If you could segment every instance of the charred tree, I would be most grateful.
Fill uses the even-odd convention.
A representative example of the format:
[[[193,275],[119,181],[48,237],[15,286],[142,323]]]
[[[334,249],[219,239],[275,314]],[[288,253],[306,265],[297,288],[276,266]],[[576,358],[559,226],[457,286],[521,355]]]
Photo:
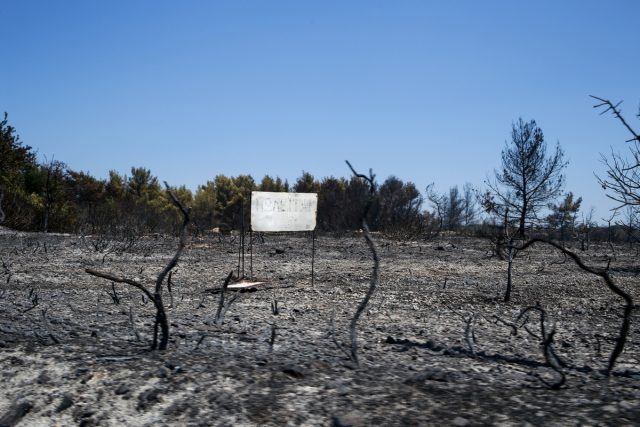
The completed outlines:
[[[605,178],[597,177],[600,184],[604,189],[611,191],[605,195],[611,199],[618,203],[620,207],[640,204],[640,136],[626,121],[619,108],[621,102],[614,104],[609,100],[590,95],[590,96],[600,102],[593,107],[596,108],[604,108],[601,114],[611,112],[629,132],[633,137],[625,142],[633,144],[629,146],[631,159],[627,159],[618,154],[612,153],[610,160],[603,156],[603,162],[608,168]]]
[[[489,189],[487,196],[488,200],[483,201],[484,205],[492,204],[511,209],[513,213],[517,214],[519,223],[518,234],[520,238],[525,238],[526,221],[534,219],[538,211],[560,194],[564,183],[564,178],[562,171],[566,165],[563,152],[558,143],[553,152],[548,154],[546,144],[543,133],[534,120],[525,123],[521,118],[512,127],[511,144],[507,143],[502,152],[502,167],[500,171],[495,170],[495,179],[485,181]]]

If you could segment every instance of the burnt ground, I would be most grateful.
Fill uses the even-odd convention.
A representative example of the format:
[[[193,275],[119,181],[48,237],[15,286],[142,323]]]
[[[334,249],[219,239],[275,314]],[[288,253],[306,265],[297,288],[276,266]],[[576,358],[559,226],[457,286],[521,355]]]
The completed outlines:
[[[537,245],[515,261],[512,302],[502,303],[507,264],[492,255],[486,240],[442,235],[431,241],[398,242],[375,236],[381,261],[379,288],[359,324],[360,366],[355,366],[335,343],[348,343],[348,323],[367,289],[373,262],[362,236],[317,238],[315,287],[310,284],[311,243],[308,236],[269,235],[254,246],[253,269],[256,277],[268,281],[254,292],[245,292],[229,307],[221,327],[212,322],[219,296],[215,292],[229,271],[237,266],[237,246],[228,239],[192,237],[172,278],[171,337],[168,351],[149,351],[155,310],[139,290],[127,285],[115,285],[119,304],[111,297],[112,283],[83,272],[88,267],[139,280],[151,287],[156,276],[172,256],[178,240],[158,236],[142,238],[131,251],[122,254],[97,251],[77,236],[20,233],[0,229],[0,254],[2,258],[0,312],[0,424],[37,425],[499,425],[640,425],[640,314],[634,309],[629,340],[611,377],[603,374],[621,322],[622,300],[609,291],[599,278],[586,274],[549,247]],[[555,350],[566,365],[566,383],[558,390],[550,390],[540,379],[553,383],[558,375],[546,364],[539,340],[522,329],[516,335],[492,316],[513,322],[522,309],[537,302],[548,312],[547,328],[556,325]],[[637,250],[618,246],[611,267],[613,278],[640,302]],[[581,256],[591,265],[605,266],[610,247],[594,245]],[[473,353],[465,339],[466,321],[473,314]],[[532,314],[528,328],[539,335],[538,316]],[[271,314],[274,300],[278,302],[279,314]],[[270,348],[273,327],[276,339]]]

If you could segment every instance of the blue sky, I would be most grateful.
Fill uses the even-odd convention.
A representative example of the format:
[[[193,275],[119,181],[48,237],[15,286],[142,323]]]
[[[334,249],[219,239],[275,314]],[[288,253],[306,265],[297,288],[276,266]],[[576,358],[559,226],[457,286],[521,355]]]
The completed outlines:
[[[592,173],[604,171],[599,154],[626,150],[627,133],[611,116],[599,116],[588,94],[621,100],[624,114],[636,127],[640,93],[639,1],[447,1],[54,1],[0,0],[0,38],[3,42],[0,72],[0,105],[25,142],[37,149],[41,158],[54,156],[74,169],[106,177],[110,168],[126,174],[132,166],[145,166],[162,180],[194,189],[219,174],[251,174],[258,180],[267,173],[294,181],[304,169],[317,176],[348,176],[345,158],[364,171],[371,166],[381,181],[391,174],[415,183],[421,190],[432,181],[442,193],[451,185],[480,184],[500,163],[500,154],[516,118],[535,119],[543,130],[550,148],[559,140],[569,160],[566,190],[584,197],[584,207],[596,206],[599,219],[614,205],[607,200]]]

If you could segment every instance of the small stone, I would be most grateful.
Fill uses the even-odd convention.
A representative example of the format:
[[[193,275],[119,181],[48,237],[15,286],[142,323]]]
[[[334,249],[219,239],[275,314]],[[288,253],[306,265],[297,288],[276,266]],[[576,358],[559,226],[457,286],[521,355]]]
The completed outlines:
[[[66,394],[65,394],[62,399],[60,403],[55,410],[58,413],[63,411],[67,409],[72,406],[74,402],[70,395]]]
[[[17,365],[20,366],[24,365],[24,363],[23,359],[20,358],[15,356],[11,356],[10,355],[9,360],[10,365],[15,366]]]
[[[461,427],[469,425],[470,421],[465,418],[457,416],[452,422],[453,425]]]
[[[288,365],[282,368],[282,372],[292,377],[300,379],[300,378],[304,378],[306,376],[306,372],[301,368],[296,366],[290,365]]]
[[[149,407],[161,401],[161,396],[162,390],[157,388],[153,388],[142,392],[138,397],[138,403],[136,409],[139,410],[145,410]]]
[[[115,390],[115,394],[118,395],[122,395],[128,393],[130,390],[129,386],[128,386],[125,384],[120,384],[120,386]]]
[[[620,408],[627,410],[632,410],[637,408],[637,402],[633,402],[626,400],[622,400],[624,401],[620,401],[619,404]]]
[[[28,401],[22,401],[18,402],[14,402],[12,405],[2,417],[0,417],[0,426],[15,426],[26,414],[30,412],[33,407],[32,403]]]
[[[167,378],[169,375],[169,370],[163,367],[160,367],[156,372],[156,376],[159,378]]]
[[[84,367],[80,367],[75,370],[75,376],[77,377],[81,377],[88,374],[90,370],[89,369],[89,368]]]
[[[51,378],[50,377],[46,371],[42,371],[39,375],[36,380],[37,384],[41,384],[40,385],[49,383],[51,382]]]
[[[360,427],[365,425],[365,422],[361,413],[357,411],[352,411],[342,415],[337,415],[333,417],[332,423],[332,427]]]
[[[421,372],[414,375],[405,380],[404,383],[408,385],[414,385],[422,383],[425,381],[448,382],[453,382],[455,379],[455,375],[447,371],[435,368],[427,368]]]

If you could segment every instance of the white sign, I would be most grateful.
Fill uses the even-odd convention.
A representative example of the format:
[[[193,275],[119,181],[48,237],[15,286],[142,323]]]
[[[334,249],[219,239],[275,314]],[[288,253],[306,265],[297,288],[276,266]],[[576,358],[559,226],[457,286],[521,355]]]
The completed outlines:
[[[251,226],[253,231],[264,232],[287,231],[310,231],[314,230],[316,225],[317,197],[316,193],[259,192],[254,190],[251,197]]]

